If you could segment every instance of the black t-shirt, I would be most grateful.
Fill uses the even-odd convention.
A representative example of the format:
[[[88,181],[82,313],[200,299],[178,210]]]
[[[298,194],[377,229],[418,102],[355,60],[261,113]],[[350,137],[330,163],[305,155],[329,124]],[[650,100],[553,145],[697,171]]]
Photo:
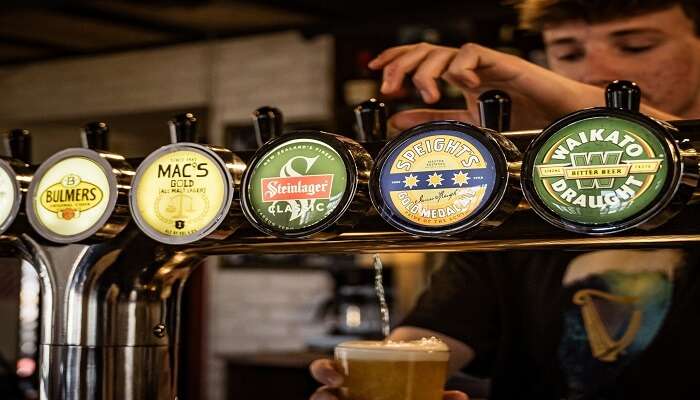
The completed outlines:
[[[661,399],[700,398],[700,374],[696,372],[700,363],[700,294],[696,253],[675,250],[641,251],[583,253],[552,251],[454,254],[432,276],[430,285],[401,325],[420,327],[440,332],[461,341],[475,350],[476,358],[464,370],[472,374],[490,377],[492,381],[491,399],[559,399],[563,398],[626,399]]]

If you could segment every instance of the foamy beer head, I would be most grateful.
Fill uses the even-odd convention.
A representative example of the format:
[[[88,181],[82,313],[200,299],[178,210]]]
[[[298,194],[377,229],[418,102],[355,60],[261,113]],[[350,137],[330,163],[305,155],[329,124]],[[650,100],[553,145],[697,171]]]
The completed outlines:
[[[437,338],[426,338],[415,341],[398,342],[366,341],[353,341],[342,343],[335,348],[335,356],[338,368],[344,376],[344,382],[340,393],[343,400],[383,399],[388,400],[442,400],[443,386],[446,378],[449,355],[448,347]]]

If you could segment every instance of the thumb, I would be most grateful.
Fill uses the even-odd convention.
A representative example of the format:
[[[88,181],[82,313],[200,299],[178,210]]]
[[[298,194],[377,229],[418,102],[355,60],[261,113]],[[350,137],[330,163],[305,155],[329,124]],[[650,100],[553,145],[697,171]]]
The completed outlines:
[[[446,391],[443,396],[443,400],[469,400],[468,396],[465,393],[457,391]]]
[[[464,122],[477,123],[471,113],[466,110],[447,110],[425,109],[411,109],[413,110],[402,111],[395,114],[389,119],[389,126],[390,130],[398,131],[402,131],[425,122],[444,120],[455,120]]]

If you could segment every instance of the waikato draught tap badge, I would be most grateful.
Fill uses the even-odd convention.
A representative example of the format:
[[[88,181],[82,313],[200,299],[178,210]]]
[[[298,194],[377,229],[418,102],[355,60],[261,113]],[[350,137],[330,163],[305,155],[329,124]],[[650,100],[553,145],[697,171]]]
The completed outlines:
[[[535,189],[539,197],[549,209],[561,217],[574,222],[592,225],[619,222],[635,215],[650,206],[662,191],[667,177],[668,166],[663,144],[656,136],[643,126],[621,118],[605,117],[593,117],[572,123],[553,134],[537,152],[534,162],[533,180]]]
[[[296,139],[287,141],[265,154],[256,165],[250,180],[249,195],[252,210],[265,225],[277,230],[294,230],[307,228],[320,222],[335,210],[345,193],[348,180],[348,173],[345,164],[338,153],[330,145],[314,139]]]
[[[428,228],[443,227],[460,223],[481,210],[493,193],[497,175],[495,161],[489,151],[480,141],[463,133],[446,130],[442,131],[430,131],[412,136],[394,149],[387,158],[380,172],[379,181],[381,194],[393,215],[400,215],[406,223]]]

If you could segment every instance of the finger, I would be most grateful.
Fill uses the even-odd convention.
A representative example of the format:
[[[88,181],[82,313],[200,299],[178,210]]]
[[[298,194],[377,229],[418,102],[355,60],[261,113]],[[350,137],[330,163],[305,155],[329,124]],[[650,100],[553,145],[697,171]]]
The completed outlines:
[[[476,122],[467,110],[442,110],[420,109],[414,109],[394,114],[389,120],[389,126],[395,130],[402,131],[422,123],[441,120],[455,120],[465,122],[474,123]]]
[[[465,393],[457,391],[446,391],[443,396],[443,400],[469,400],[468,396]]]
[[[326,386],[323,386],[315,391],[312,395],[309,400],[338,400],[338,398],[335,393],[334,389],[330,388]]]
[[[380,91],[384,94],[391,94],[399,90],[407,73],[412,72],[424,59],[432,49],[432,46],[425,44],[419,44],[409,51],[396,58],[384,67],[383,72],[383,82]]]
[[[333,361],[328,359],[320,359],[312,362],[309,368],[312,376],[320,383],[333,387],[337,387],[341,385],[343,381],[342,375],[336,371]]]
[[[410,50],[417,45],[404,45],[390,48],[384,51],[377,56],[372,60],[370,60],[367,66],[371,69],[376,70],[383,68],[387,64],[402,54]]]
[[[463,86],[467,88],[473,89],[477,87],[481,84],[481,80],[475,71],[480,67],[481,55],[483,48],[475,44],[469,43],[461,47],[459,51],[452,61],[442,77],[447,81],[457,86]]]
[[[440,93],[436,81],[443,74],[450,64],[453,58],[457,55],[457,51],[453,49],[434,49],[427,54],[423,61],[418,67],[412,78],[414,84],[420,93],[423,101],[430,104],[436,102],[440,99]]]

